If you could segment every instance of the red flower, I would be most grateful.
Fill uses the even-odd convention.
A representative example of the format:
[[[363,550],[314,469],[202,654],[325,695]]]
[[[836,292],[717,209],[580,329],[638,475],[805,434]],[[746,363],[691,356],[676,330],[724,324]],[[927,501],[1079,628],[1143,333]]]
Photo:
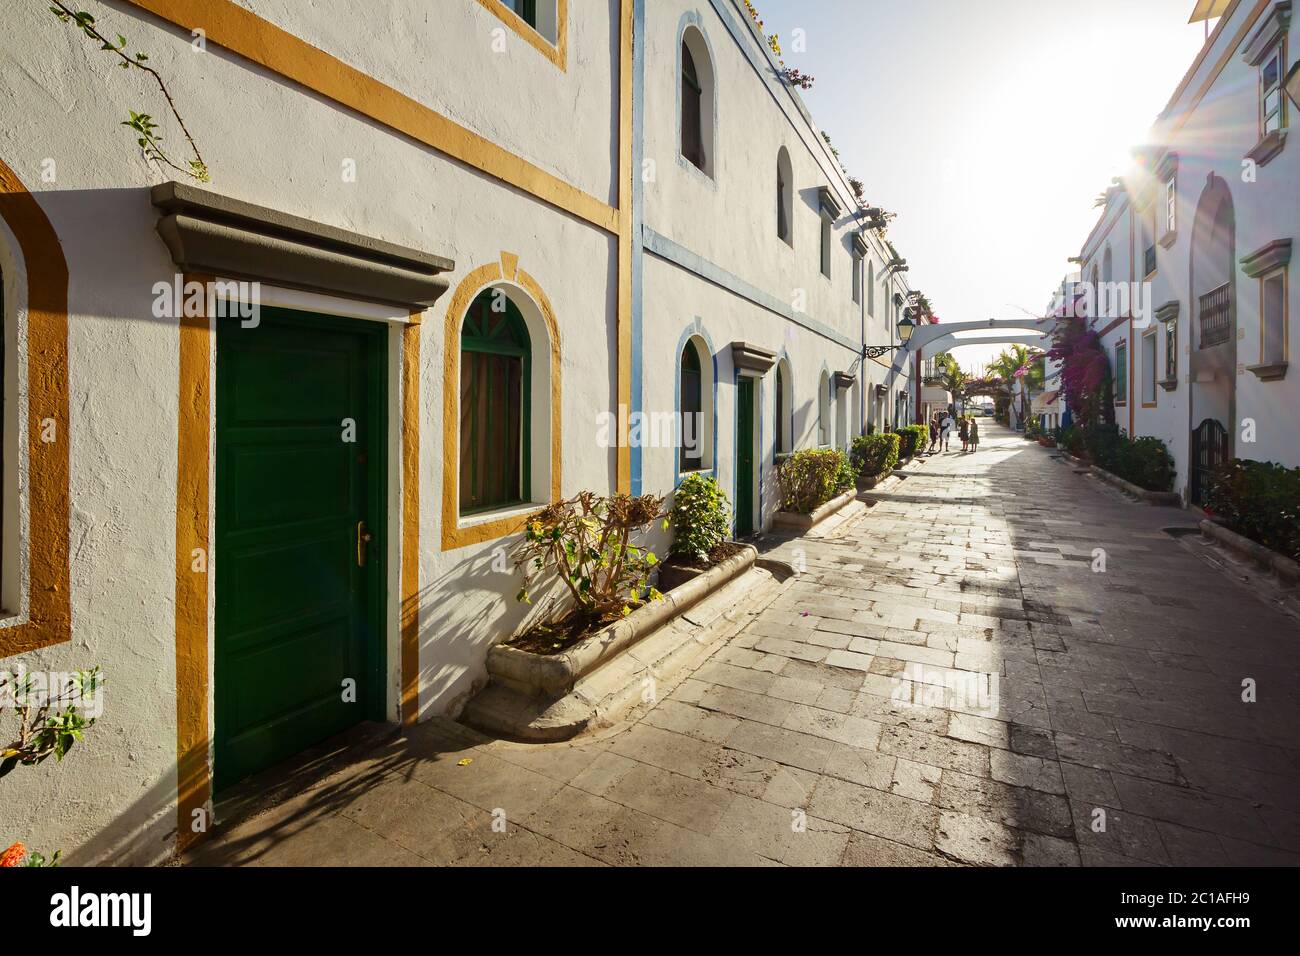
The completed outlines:
[[[11,867],[19,867],[27,854],[26,846],[21,842],[17,842],[0,854],[0,868]]]

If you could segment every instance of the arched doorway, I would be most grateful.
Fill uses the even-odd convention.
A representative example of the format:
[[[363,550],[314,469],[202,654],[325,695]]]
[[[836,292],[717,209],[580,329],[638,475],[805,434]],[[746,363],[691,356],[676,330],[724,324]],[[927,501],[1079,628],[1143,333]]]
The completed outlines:
[[[1191,382],[1189,415],[1190,447],[1188,486],[1192,502],[1201,503],[1210,473],[1233,455],[1233,424],[1236,412],[1237,323],[1236,304],[1235,211],[1227,181],[1211,174],[1198,202],[1191,243],[1190,306],[1192,317],[1189,332]]]

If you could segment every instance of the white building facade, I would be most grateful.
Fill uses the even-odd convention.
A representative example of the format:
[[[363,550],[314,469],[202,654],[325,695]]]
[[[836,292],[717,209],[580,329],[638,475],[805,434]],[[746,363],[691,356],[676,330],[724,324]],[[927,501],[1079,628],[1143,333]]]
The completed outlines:
[[[1122,284],[1121,305],[1094,317],[1115,376],[1115,421],[1130,434],[1163,439],[1177,463],[1176,488],[1193,504],[1200,500],[1207,474],[1220,460],[1235,457],[1300,465],[1300,377],[1288,366],[1296,342],[1300,295],[1293,278],[1292,248],[1300,228],[1300,152],[1287,142],[1295,107],[1283,89],[1298,40],[1290,0],[1235,0],[1214,5],[1222,16],[1154,127],[1136,172],[1108,190],[1101,217],[1081,251],[1082,278],[1095,289]]]
[[[102,716],[65,763],[18,768],[0,782],[0,841],[65,852],[71,862],[156,861],[202,836],[224,788],[362,720],[401,723],[457,712],[486,683],[485,654],[526,619],[508,556],[524,518],[543,504],[585,489],[669,494],[685,472],[712,471],[737,506],[737,534],[765,529],[777,505],[775,456],[911,421],[911,369],[862,357],[862,345],[891,345],[910,293],[899,255],[863,221],[847,179],[739,1],[447,0],[434,19],[416,0],[393,0],[385,14],[339,0],[304,8],[277,0],[128,0],[94,6],[99,28],[145,53],[166,82],[213,178],[201,186],[142,157],[119,120],[149,104],[171,158],[185,165],[184,137],[145,78],[37,5],[13,11],[1,42],[10,97],[0,103],[0,251],[5,331],[0,670],[60,674],[100,665],[106,676]],[[692,453],[641,424],[698,411]]]

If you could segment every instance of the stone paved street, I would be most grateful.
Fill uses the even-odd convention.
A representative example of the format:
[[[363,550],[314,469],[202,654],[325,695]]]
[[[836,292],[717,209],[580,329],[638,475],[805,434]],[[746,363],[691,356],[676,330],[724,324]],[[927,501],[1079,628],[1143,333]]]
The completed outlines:
[[[807,566],[751,624],[631,724],[567,745],[527,746],[489,740],[443,720],[370,744],[363,759],[335,757],[292,779],[276,806],[220,832],[191,858],[195,863],[366,864],[1206,865],[1300,863],[1300,624],[1261,583],[1251,584],[1197,537],[1177,538],[1161,529],[1195,524],[1186,512],[1137,504],[1004,429],[986,423],[980,453],[933,456],[822,534],[776,544],[771,554]],[[1256,681],[1258,701],[1242,702],[1245,679]]]

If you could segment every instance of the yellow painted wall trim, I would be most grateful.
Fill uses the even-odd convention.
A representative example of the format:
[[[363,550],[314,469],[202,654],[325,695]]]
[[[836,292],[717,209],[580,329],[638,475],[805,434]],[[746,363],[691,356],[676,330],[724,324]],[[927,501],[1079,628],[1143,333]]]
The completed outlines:
[[[212,436],[211,393],[212,329],[206,308],[201,316],[182,316],[179,325],[178,433],[176,508],[175,653],[176,665],[177,851],[184,851],[203,835],[194,831],[195,812],[207,809],[211,795],[209,715],[209,571],[212,565],[209,530],[211,517],[210,469]],[[185,275],[185,282],[208,283],[212,278],[205,275]],[[202,550],[203,571],[195,571],[195,550]]]
[[[331,100],[613,234],[620,230],[620,211],[426,106],[228,0],[126,0],[133,5],[185,29],[203,28],[209,41]]]
[[[518,515],[461,526],[459,512],[459,474],[460,428],[458,415],[461,329],[469,307],[480,292],[494,284],[506,281],[501,264],[509,253],[502,253],[501,261],[486,264],[473,270],[462,280],[453,293],[447,310],[445,324],[443,389],[443,481],[441,542],[443,550],[450,550],[497,539],[519,531],[527,519]],[[514,281],[537,306],[547,327],[550,352],[550,405],[551,471],[550,502],[561,499],[561,414],[562,404],[560,343],[557,320],[548,298],[536,280],[524,270],[516,269]]]
[[[29,576],[28,619],[22,624],[0,630],[0,658],[71,640],[69,549],[69,480],[68,317],[67,312],[68,270],[56,232],[40,206],[11,168],[0,160],[0,214],[19,246],[27,281],[27,364],[28,434]],[[43,440],[52,429],[53,441]]]
[[[419,622],[419,579],[420,543],[419,528],[420,498],[419,470],[420,448],[420,313],[412,313],[412,323],[402,329],[402,483],[401,609],[400,617],[401,671],[401,721],[404,726],[413,726],[417,720],[420,675],[418,630]]]
[[[478,0],[481,6],[503,21],[526,42],[554,64],[561,71],[567,71],[567,14],[568,0],[557,0],[556,22],[557,42],[552,44],[500,0]]]
[[[502,274],[504,278],[513,281],[515,280],[517,271],[519,258],[517,254],[506,252],[501,252],[501,258]]]

